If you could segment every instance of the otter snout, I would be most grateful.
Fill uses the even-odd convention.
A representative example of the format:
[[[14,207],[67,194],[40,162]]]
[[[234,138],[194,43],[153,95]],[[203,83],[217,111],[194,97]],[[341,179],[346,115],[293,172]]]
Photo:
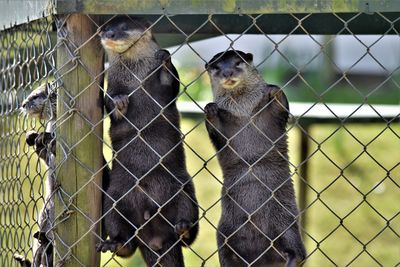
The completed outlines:
[[[234,73],[233,70],[229,69],[226,69],[222,71],[222,75],[224,78],[228,78],[232,77],[233,73]]]
[[[104,33],[104,37],[108,39],[114,39],[116,35],[114,31],[107,31]]]

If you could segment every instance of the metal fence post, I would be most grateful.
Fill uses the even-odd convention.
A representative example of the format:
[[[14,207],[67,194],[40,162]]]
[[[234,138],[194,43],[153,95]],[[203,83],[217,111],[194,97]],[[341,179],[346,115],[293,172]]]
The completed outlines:
[[[78,14],[74,14],[58,18],[58,37],[57,66],[59,77],[62,82],[62,87],[58,89],[57,112],[57,180],[60,186],[55,199],[55,213],[56,217],[55,226],[55,265],[61,261],[66,266],[76,266],[77,261],[85,266],[98,266],[100,262],[100,254],[95,252],[96,235],[99,231],[98,224],[94,224],[101,214],[101,192],[95,183],[101,186],[102,172],[98,171],[103,164],[102,151],[102,132],[103,128],[102,119],[102,94],[100,89],[103,67],[103,53],[96,35],[96,29],[94,21],[86,15]],[[74,260],[67,260],[73,254]]]

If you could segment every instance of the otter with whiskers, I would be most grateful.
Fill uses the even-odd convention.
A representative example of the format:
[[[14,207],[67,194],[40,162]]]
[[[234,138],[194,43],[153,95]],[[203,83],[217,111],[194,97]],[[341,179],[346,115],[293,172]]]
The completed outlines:
[[[33,258],[33,262],[27,258],[19,254],[14,254],[14,258],[24,267],[36,266],[49,267],[53,267],[53,247],[54,235],[52,229],[52,224],[54,221],[54,201],[53,196],[55,191],[58,186],[54,175],[55,167],[56,145],[54,127],[54,123],[56,118],[57,82],[43,84],[31,92],[22,103],[21,108],[22,112],[32,118],[36,118],[47,122],[46,132],[37,132],[33,130],[26,133],[26,143],[30,146],[34,147],[36,154],[47,164],[47,176],[45,190],[46,193],[44,206],[39,214],[38,225],[39,230],[33,234],[34,240],[32,250]],[[109,177],[109,169],[104,159],[103,160],[105,166],[103,169],[102,184],[104,191],[108,187]]]
[[[56,98],[55,83],[45,83],[31,92],[22,103],[21,110],[30,117],[48,121],[47,122],[46,132],[42,132],[30,131],[26,133],[26,142],[29,146],[33,146],[37,155],[45,162],[48,167],[45,191],[46,193],[44,206],[39,214],[38,225],[39,230],[33,234],[34,239],[32,248],[33,262],[19,254],[14,254],[14,258],[24,267],[36,266],[49,267],[53,267],[53,245],[54,235],[52,229],[52,224],[54,220],[54,201],[53,196],[56,186],[54,174],[55,164],[55,142],[53,125],[56,117]]]
[[[109,187],[106,193],[103,209],[105,229],[109,239],[99,243],[97,247],[98,251],[110,251],[121,257],[129,257],[139,248],[147,266],[184,266],[181,246],[191,245],[198,233],[198,207],[193,183],[186,169],[185,159],[179,126],[179,114],[175,103],[179,90],[179,78],[168,51],[162,50],[155,40],[147,22],[142,19],[118,16],[105,24],[100,32],[101,42],[107,53],[109,61],[108,76],[108,87],[105,99],[106,108],[111,118],[110,136],[114,153]]]
[[[288,102],[282,90],[278,87],[265,82],[254,66],[252,54],[231,50],[215,55],[206,66],[210,78],[215,101],[205,106],[206,125],[210,138],[218,152],[217,156],[223,171],[224,180],[222,192],[222,213],[219,224],[217,236],[220,262],[222,267],[259,266],[281,266],[286,262],[286,267],[295,267],[297,261],[305,260],[306,252],[300,234],[297,221],[299,212],[296,205],[295,196],[288,163],[288,154],[286,128],[289,112]]]

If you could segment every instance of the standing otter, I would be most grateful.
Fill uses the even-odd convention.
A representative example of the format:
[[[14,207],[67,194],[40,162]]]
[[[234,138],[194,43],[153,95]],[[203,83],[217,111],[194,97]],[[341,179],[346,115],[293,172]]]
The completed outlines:
[[[33,234],[34,242],[32,252],[33,254],[33,266],[53,267],[53,244],[54,236],[52,230],[52,224],[54,221],[54,202],[53,195],[55,191],[56,185],[54,174],[55,168],[55,139],[53,133],[53,124],[56,117],[56,98],[55,83],[51,84],[45,83],[30,93],[26,99],[22,102],[22,111],[30,117],[35,117],[42,120],[48,120],[46,132],[37,133],[36,131],[29,131],[26,135],[26,141],[29,146],[34,146],[37,154],[39,158],[43,159],[48,167],[46,183],[45,189],[46,193],[44,206],[39,214],[38,225],[39,230]],[[16,253],[14,257],[22,266],[27,267],[31,266],[32,262],[28,259]]]
[[[295,266],[297,260],[304,260],[306,254],[297,223],[298,212],[288,164],[286,126],[288,118],[288,101],[279,87],[267,84],[259,74],[252,62],[253,55],[231,50],[214,56],[206,66],[212,84],[214,103],[210,103],[205,107],[206,125],[209,135],[218,153],[218,159],[223,171],[224,181],[222,192],[222,215],[219,223],[217,236],[221,266],[269,266],[286,262],[286,266]]]
[[[198,210],[193,183],[186,169],[184,152],[179,127],[179,114],[175,102],[179,89],[178,73],[172,64],[168,51],[160,49],[149,28],[149,24],[141,19],[118,16],[106,24],[100,32],[101,42],[107,53],[110,64],[108,71],[108,89],[105,101],[106,108],[111,117],[110,134],[114,153],[109,187],[107,191],[103,208],[105,229],[109,239],[97,244],[98,251],[111,251],[122,257],[127,257],[133,254],[138,246],[148,266],[161,265],[165,267],[172,266],[184,266],[181,245],[191,245],[198,233]]]
[[[50,156],[55,154],[55,139],[53,126],[56,116],[56,84],[54,81],[52,84],[46,83],[40,86],[31,92],[22,103],[21,110],[30,117],[47,121],[46,131],[41,133],[34,131],[27,132],[26,137],[26,143],[30,146],[35,146],[35,151],[39,157],[43,159],[48,166],[49,164]]]
[[[21,110],[30,117],[47,121],[46,131],[41,133],[32,130],[26,133],[26,143],[30,146],[34,146],[36,154],[49,166],[50,155],[55,155],[55,139],[53,126],[56,116],[56,84],[55,82],[51,84],[46,83],[40,86],[29,94],[23,102],[22,105]]]
[[[58,186],[54,175],[56,150],[56,142],[54,134],[54,122],[56,118],[56,102],[57,98],[56,87],[56,82],[48,83],[40,86],[29,94],[22,104],[21,110],[29,116],[43,120],[47,120],[46,132],[37,132],[33,130],[26,133],[26,142],[29,146],[33,146],[37,155],[45,162],[48,167],[48,176],[46,182],[46,188],[45,205],[40,212],[38,221],[39,231],[35,232],[33,236],[35,239],[33,247],[33,266],[49,267],[53,266],[53,245],[54,237],[52,229],[52,224],[54,221],[54,201],[53,196],[57,186]],[[102,186],[104,190],[108,187],[109,179],[109,169],[105,160],[103,159],[104,164],[102,180]],[[30,260],[18,254],[14,254],[14,258],[20,263],[22,267],[30,267],[32,264]],[[104,234],[103,228],[101,233]]]

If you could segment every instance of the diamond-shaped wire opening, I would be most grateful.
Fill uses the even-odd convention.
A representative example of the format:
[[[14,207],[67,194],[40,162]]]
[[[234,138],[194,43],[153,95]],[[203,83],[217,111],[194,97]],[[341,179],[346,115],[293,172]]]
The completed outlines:
[[[263,15],[231,16],[237,23],[238,34],[231,34],[226,19],[219,15],[210,15],[194,22],[195,26],[190,27],[178,17],[166,15],[156,16],[149,28],[154,32],[164,28],[172,29],[181,42],[169,50],[174,64],[178,68],[180,92],[166,103],[160,103],[146,88],[146,83],[166,66],[161,64],[145,75],[132,72],[129,65],[122,61],[110,62],[103,71],[93,74],[79,53],[99,37],[100,29],[116,16],[105,18],[104,23],[91,16],[86,17],[97,30],[91,37],[76,46],[67,34],[55,44],[51,37],[52,20],[48,18],[8,30],[0,37],[2,67],[0,71],[0,93],[1,174],[0,189],[1,203],[6,206],[0,210],[0,225],[4,230],[1,249],[7,255],[0,260],[4,266],[9,266],[14,251],[30,258],[34,232],[39,226],[37,220],[41,213],[40,208],[46,200],[43,196],[46,190],[43,179],[71,161],[82,169],[87,178],[75,192],[69,192],[60,186],[55,193],[64,197],[65,212],[56,215],[54,226],[59,227],[73,216],[81,217],[93,226],[71,243],[61,241],[60,251],[55,250],[55,257],[84,266],[80,259],[71,252],[66,258],[62,250],[72,251],[88,236],[95,235],[98,240],[105,239],[94,230],[110,212],[119,214],[127,226],[135,229],[124,245],[136,240],[149,250],[154,250],[141,234],[156,219],[172,229],[175,224],[161,212],[179,196],[191,197],[183,189],[185,184],[194,182],[198,200],[190,199],[199,211],[199,219],[195,221],[201,228],[197,241],[184,250],[185,262],[194,265],[218,265],[218,253],[227,248],[233,251],[235,257],[252,265],[272,251],[282,258],[287,256],[279,250],[279,240],[289,229],[290,225],[272,237],[262,231],[255,218],[257,214],[273,203],[295,223],[299,216],[308,217],[302,229],[308,253],[306,265],[390,265],[397,264],[390,253],[379,249],[387,240],[398,241],[400,231],[396,227],[398,211],[390,203],[399,189],[398,172],[398,159],[386,155],[399,145],[398,113],[388,117],[374,102],[382,92],[391,95],[399,89],[398,70],[400,66],[395,61],[391,66],[379,52],[391,33],[398,34],[396,27],[400,18],[387,14],[377,14],[378,21],[388,28],[384,34],[370,37],[355,35],[352,30],[357,21],[364,18],[364,14],[330,14],[326,23],[334,23],[337,27],[336,35],[322,36],[310,34],[310,24],[318,14],[287,14],[288,34],[278,36],[270,35],[264,25],[274,17]],[[290,157],[278,150],[281,141],[285,141],[285,135],[272,138],[257,124],[256,115],[270,109],[274,102],[269,102],[235,133],[224,137],[225,144],[221,150],[212,150],[204,125],[205,119],[195,114],[203,112],[205,105],[212,97],[209,80],[204,65],[211,57],[211,51],[244,50],[251,37],[258,41],[261,36],[267,50],[255,62],[261,74],[281,86],[290,99],[308,100],[311,104],[300,113],[290,108],[291,123],[286,129],[292,147]],[[105,98],[110,98],[110,70],[119,63],[137,85],[128,96],[141,95],[157,111],[139,126],[126,113],[120,119],[135,132],[125,144],[116,148],[107,135],[95,131],[104,121],[105,129],[118,111],[114,109],[98,122],[94,122],[76,107],[79,99],[92,90],[100,90]],[[57,143],[61,148],[57,166],[47,168],[37,162],[38,158],[24,143],[25,132],[32,128],[42,132],[49,124],[42,120],[28,120],[15,112],[30,91],[47,82],[52,83],[59,96],[59,103],[66,112],[56,116],[56,128],[60,129],[76,116],[89,131],[74,143],[57,136]],[[129,195],[139,191],[156,209],[143,224],[136,225],[119,206]],[[85,190],[94,185],[106,198],[112,198],[112,206],[97,219],[90,218],[75,199],[85,197]],[[121,166],[132,186],[115,198],[95,179],[110,166]],[[252,228],[264,239],[266,247],[250,260],[231,241],[246,227]],[[166,200],[155,199],[151,192],[141,185],[154,170],[162,170],[177,186]],[[292,170],[281,182],[273,186],[262,180],[262,176],[253,170],[268,157],[278,159]],[[106,161],[93,171],[74,151],[92,137],[104,143]],[[119,155],[140,142],[146,151],[154,157],[153,164],[138,175]],[[302,183],[295,192],[307,193],[299,215],[291,213],[278,195],[280,191],[293,177]],[[243,223],[227,235],[223,234],[218,225],[221,214],[221,203],[225,198],[230,199],[244,218]],[[236,182],[220,191],[225,180],[216,160],[229,150],[245,170]],[[146,136],[148,130],[160,119],[180,140],[162,152]],[[250,178],[267,197],[249,211],[244,201],[229,193],[237,187],[245,185]],[[258,158],[247,158],[235,143],[251,128],[262,141]],[[164,162],[183,146],[190,176],[188,181],[182,182],[174,169]],[[76,94],[62,85],[68,74],[78,70],[89,77],[90,82]],[[336,124],[305,126],[303,120],[322,107]],[[179,108],[189,107],[191,117],[184,113],[179,127],[168,115],[168,109],[177,99]],[[351,125],[366,108],[380,121],[379,125]],[[346,66],[332,51],[345,49],[344,41],[353,43],[354,52]],[[296,146],[300,133],[310,144],[306,157],[298,160]],[[329,102],[335,99],[344,102],[357,102],[345,116]],[[357,76],[364,66],[375,69],[380,75],[365,82]],[[55,54],[58,49],[68,49],[70,59],[55,68]],[[101,264],[108,266],[131,264],[114,255],[107,255]],[[362,220],[369,221],[371,230],[365,235],[358,226]],[[291,51],[292,42],[299,42],[310,51]],[[69,15],[64,19],[55,19],[61,35]],[[208,32],[218,39],[195,42]],[[169,254],[169,250],[157,255],[158,264]],[[223,245],[217,245],[216,232],[224,237]],[[181,237],[171,244],[171,250],[180,246]],[[134,264],[142,264],[136,252]],[[337,239],[346,244],[337,249]],[[257,37],[248,35],[256,32]]]

